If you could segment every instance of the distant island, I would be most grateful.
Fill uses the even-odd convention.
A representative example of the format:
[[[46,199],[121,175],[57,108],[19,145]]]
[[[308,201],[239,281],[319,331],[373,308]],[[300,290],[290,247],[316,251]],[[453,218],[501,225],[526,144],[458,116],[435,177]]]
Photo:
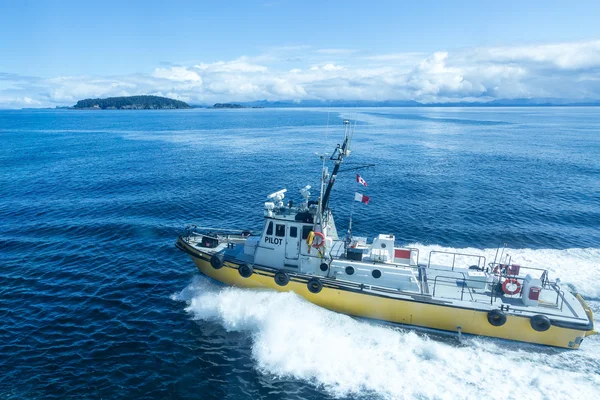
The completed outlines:
[[[164,97],[148,95],[142,95],[138,96],[112,97],[101,99],[100,98],[79,100],[73,107],[73,109],[82,109],[91,110],[95,109],[110,110],[133,110],[156,109],[187,109],[191,107],[185,102]]]
[[[215,103],[212,108],[218,109],[221,108],[231,108],[235,109],[240,108],[246,108],[246,106],[243,106],[239,104],[229,103]]]
[[[215,103],[212,107],[208,107],[208,108],[219,109],[232,109],[251,108],[264,108],[264,106],[250,105],[243,105],[235,103]]]

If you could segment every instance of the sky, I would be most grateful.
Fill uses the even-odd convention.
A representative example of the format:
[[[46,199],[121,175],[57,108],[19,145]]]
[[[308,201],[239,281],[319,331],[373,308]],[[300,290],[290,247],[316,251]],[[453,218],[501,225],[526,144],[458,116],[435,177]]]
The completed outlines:
[[[95,2],[2,0],[0,16],[0,108],[43,107],[70,105],[83,98],[152,94],[172,97],[194,104],[262,100],[414,100],[422,102],[479,101],[525,98],[557,98],[575,100],[600,100],[600,1],[469,1],[290,1],[282,0],[246,1],[99,1]]]

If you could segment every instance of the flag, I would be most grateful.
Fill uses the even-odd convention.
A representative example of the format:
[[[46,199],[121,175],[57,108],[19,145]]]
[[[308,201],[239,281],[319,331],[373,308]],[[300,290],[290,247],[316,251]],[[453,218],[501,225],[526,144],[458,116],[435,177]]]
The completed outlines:
[[[362,195],[361,193],[355,192],[355,201],[358,201],[368,205],[370,198],[369,196]]]
[[[356,182],[357,182],[361,184],[366,187],[368,186],[365,180],[358,174],[356,174]]]

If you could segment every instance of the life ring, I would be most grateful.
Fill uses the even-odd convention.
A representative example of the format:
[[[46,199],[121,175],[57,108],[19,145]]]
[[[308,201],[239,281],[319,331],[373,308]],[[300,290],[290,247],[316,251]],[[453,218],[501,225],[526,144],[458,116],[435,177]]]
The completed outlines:
[[[210,262],[210,263],[213,268],[218,270],[219,269],[223,267],[223,257],[222,255],[220,256],[216,254],[215,254],[211,257]]]
[[[487,315],[488,322],[492,325],[498,327],[503,325],[506,323],[507,317],[506,315],[503,311],[495,309],[495,310],[490,311]]]
[[[551,322],[548,317],[547,317],[543,315],[534,315],[530,320],[531,327],[536,331],[541,332],[547,331],[550,327],[551,326]]]
[[[282,271],[278,271],[274,276],[274,279],[277,285],[282,286],[286,286],[289,282],[290,279],[288,274]]]
[[[316,248],[320,248],[324,246],[325,242],[325,237],[323,233],[319,232],[314,232],[312,247]],[[316,237],[317,239],[317,237],[321,239],[316,242],[315,244],[314,240]]]
[[[243,264],[238,267],[238,271],[241,276],[245,278],[249,278],[253,273],[253,268],[250,266],[246,264]]]
[[[502,286],[502,290],[505,294],[509,295],[513,295],[518,294],[521,290],[521,285],[516,278],[508,278],[503,282]],[[514,285],[515,287],[513,290],[509,289],[509,285]]]

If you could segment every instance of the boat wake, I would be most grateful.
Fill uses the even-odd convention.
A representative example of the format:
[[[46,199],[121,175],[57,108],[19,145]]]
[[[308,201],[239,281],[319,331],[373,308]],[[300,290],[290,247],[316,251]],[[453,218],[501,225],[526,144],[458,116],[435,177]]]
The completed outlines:
[[[400,399],[477,398],[483,395],[492,398],[592,398],[600,389],[600,341],[597,336],[588,338],[580,350],[570,351],[487,338],[465,337],[461,342],[455,337],[387,326],[356,319],[320,308],[294,294],[222,287],[203,277],[199,277],[173,299],[187,302],[186,310],[196,320],[219,324],[228,331],[248,333],[252,338],[252,356],[259,372],[280,379],[299,379],[321,388],[334,397],[372,397]],[[538,260],[546,266],[565,265],[573,270],[556,270],[562,276],[584,269],[593,270],[570,282],[585,294],[598,294],[600,290],[587,280],[600,274],[596,267],[600,256],[597,249],[574,249],[563,252],[552,250],[512,250],[514,259],[525,264]],[[433,248],[419,245],[422,253]],[[591,306],[598,311],[597,301]],[[585,259],[589,265],[580,265]]]

